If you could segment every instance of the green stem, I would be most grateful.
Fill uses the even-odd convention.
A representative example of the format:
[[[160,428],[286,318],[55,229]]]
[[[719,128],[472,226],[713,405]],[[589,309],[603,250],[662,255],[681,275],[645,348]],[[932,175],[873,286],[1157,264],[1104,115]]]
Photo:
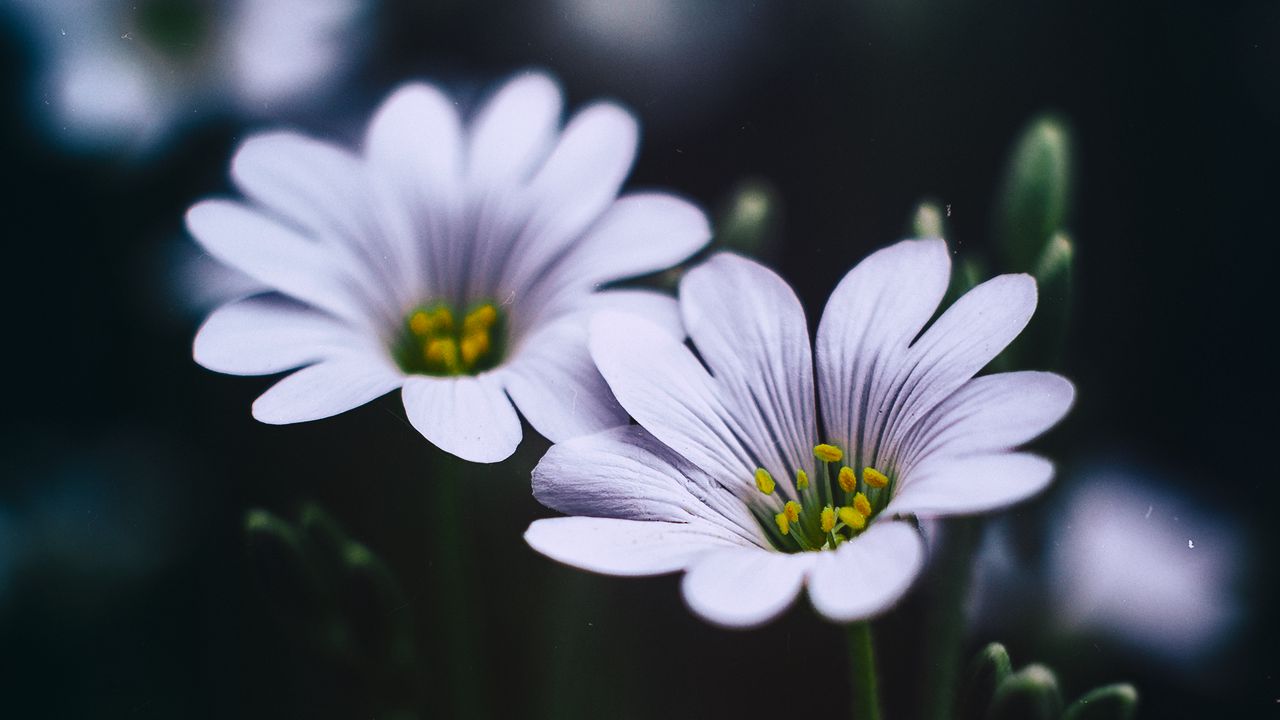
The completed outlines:
[[[972,562],[981,534],[981,520],[974,518],[958,518],[947,522],[942,553],[938,560],[939,571],[935,586],[936,592],[925,618],[927,643],[924,658],[923,676],[924,706],[920,717],[946,720],[952,718],[955,702],[957,673],[961,662],[961,647],[964,640],[964,608],[972,574]]]
[[[870,625],[867,621],[850,624],[847,629],[850,660],[853,720],[880,720],[880,711],[874,653]]]
[[[454,717],[479,719],[490,717],[483,681],[485,677],[478,626],[474,620],[474,602],[468,540],[465,531],[469,526],[459,514],[466,511],[460,500],[460,485],[463,480],[457,471],[457,462],[449,459],[438,463],[436,476],[428,480],[435,485],[436,499],[431,526],[435,528],[434,539],[437,576],[435,582],[439,606],[436,616],[444,635],[446,665]]]

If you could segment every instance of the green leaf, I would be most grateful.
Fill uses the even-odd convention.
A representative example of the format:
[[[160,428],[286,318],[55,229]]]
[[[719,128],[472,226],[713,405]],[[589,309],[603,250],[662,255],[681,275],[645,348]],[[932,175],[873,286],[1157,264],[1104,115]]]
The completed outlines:
[[[974,656],[970,663],[959,689],[955,716],[957,720],[983,720],[997,689],[1011,672],[1011,663],[1005,647],[999,643],[991,643]]]
[[[1082,696],[1067,709],[1063,716],[1063,720],[1130,720],[1135,716],[1138,703],[1138,695],[1136,690],[1131,684],[1121,683],[1097,688]]]
[[[263,509],[257,508],[248,511],[245,516],[244,531],[249,564],[259,586],[270,603],[278,611],[288,613],[301,621],[313,621],[320,613],[320,587],[305,554],[298,530],[286,521]]]
[[[997,222],[1007,270],[1015,272],[1032,272],[1050,237],[1064,225],[1069,207],[1070,163],[1070,136],[1065,124],[1052,117],[1042,117],[1033,121],[1023,133],[1011,156],[1004,180]]]
[[[763,258],[768,256],[781,224],[781,205],[777,191],[769,182],[761,178],[750,178],[739,183],[730,196],[721,213],[716,235],[717,242],[721,247],[750,257]]]
[[[402,665],[412,662],[414,655],[411,609],[402,588],[383,561],[368,548],[358,542],[347,542],[343,555],[343,573],[339,588],[344,618],[353,631],[355,639],[369,658]]]
[[[1034,663],[1005,678],[996,691],[987,715],[987,720],[1059,720],[1062,712],[1062,698],[1055,675],[1048,667]]]

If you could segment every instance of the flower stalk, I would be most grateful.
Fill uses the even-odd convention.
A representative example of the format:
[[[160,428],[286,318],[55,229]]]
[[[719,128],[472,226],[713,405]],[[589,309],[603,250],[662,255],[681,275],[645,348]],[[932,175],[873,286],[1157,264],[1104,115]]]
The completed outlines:
[[[878,694],[878,684],[870,622],[863,621],[847,625],[847,636],[850,662],[852,703],[852,720],[879,720],[881,716]]]

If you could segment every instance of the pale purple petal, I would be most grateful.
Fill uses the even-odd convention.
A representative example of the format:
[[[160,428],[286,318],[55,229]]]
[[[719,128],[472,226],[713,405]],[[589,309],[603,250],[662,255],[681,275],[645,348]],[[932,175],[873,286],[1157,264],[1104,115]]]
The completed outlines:
[[[802,306],[789,286],[779,276],[756,262],[722,252],[689,272],[680,284],[680,305],[685,326],[699,354],[708,367],[732,417],[742,426],[758,461],[788,488],[797,469],[813,472],[812,449],[817,440],[814,413],[813,367],[807,326]]]
[[[555,138],[562,109],[561,93],[555,81],[542,73],[525,73],[517,76],[501,87],[482,109],[471,128],[467,158],[467,172],[473,185],[479,187],[495,184],[504,185],[524,182],[532,175],[535,165],[544,158]]]
[[[836,551],[818,553],[809,577],[809,596],[815,609],[830,620],[846,623],[871,617],[887,610],[907,592],[923,565],[924,545],[918,533],[906,523],[881,521],[873,523],[864,533],[844,543]]]
[[[402,376],[385,360],[366,354],[348,354],[330,358],[292,373],[267,390],[253,403],[253,415],[257,420],[269,424],[289,424],[326,418],[363,405],[391,391],[402,383]]]
[[[494,376],[490,374],[473,377],[443,377],[411,376],[405,380],[402,393],[404,405],[411,424],[428,440],[438,447],[465,460],[484,463],[498,462],[510,456],[518,445],[522,435],[519,419],[514,408]]]
[[[804,582],[806,574],[819,553],[786,554],[757,548],[733,548],[708,553],[698,559],[683,578],[682,589],[684,597],[691,610],[708,621],[725,627],[742,628],[758,626],[776,617],[793,602]]]
[[[540,434],[554,442],[626,424],[627,414],[614,398],[591,358],[587,346],[587,325],[583,318],[569,317],[545,326],[522,340],[519,350],[501,370],[502,383],[521,413]]]
[[[707,553],[733,546],[731,541],[701,531],[698,526],[689,524],[586,517],[566,517],[534,521],[524,535],[525,539],[533,549],[557,561],[589,571],[618,576],[642,576],[663,574],[681,570]]]
[[[366,336],[340,320],[301,303],[276,294],[266,294],[228,303],[209,316],[196,335],[193,352],[195,361],[210,370],[237,375],[259,375],[270,374],[313,363],[328,357],[362,349],[378,352]]]
[[[825,428],[832,439],[855,448],[856,456],[850,456],[851,466],[872,464],[888,407],[902,385],[894,379],[906,362],[908,346],[932,316],[946,291],[950,276],[950,262],[945,243],[940,240],[903,241],[869,255],[843,278],[828,302],[818,328],[816,344],[818,383]]]
[[[894,498],[882,512],[887,516],[897,514],[918,514],[926,517],[987,512],[1017,503],[1042,491],[1051,481],[1054,471],[1052,463],[1038,456],[1025,453],[1000,453],[956,458],[948,457],[930,458],[917,467],[895,492]]]

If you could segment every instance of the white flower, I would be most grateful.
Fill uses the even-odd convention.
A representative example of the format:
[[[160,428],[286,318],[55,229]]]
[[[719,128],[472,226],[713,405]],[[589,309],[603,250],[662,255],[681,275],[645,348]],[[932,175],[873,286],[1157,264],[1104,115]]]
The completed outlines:
[[[536,430],[554,441],[619,425],[627,419],[592,363],[586,347],[587,319],[596,310],[614,308],[640,313],[681,333],[674,299],[647,290],[597,290],[603,283],[665,269],[697,252],[710,238],[709,224],[700,209],[669,194],[646,192],[617,197],[637,150],[637,123],[627,111],[606,102],[587,106],[560,129],[562,96],[555,82],[542,74],[524,74],[506,83],[465,128],[450,99],[428,84],[409,84],[396,92],[375,112],[359,154],[285,131],[252,137],[238,150],[231,175],[249,201],[207,200],[190,209],[187,226],[210,254],[278,291],[225,305],[210,317],[195,339],[195,359],[210,369],[233,374],[269,374],[304,366],[257,398],[252,412],[263,423],[291,423],[332,416],[400,387],[409,420],[427,439],[447,451],[471,461],[494,462],[510,456],[522,436],[516,406]]]
[[[17,0],[47,54],[36,101],[51,112],[50,121],[66,139],[77,145],[144,149],[163,138],[175,125],[193,119],[198,113],[228,105],[253,116],[268,113],[310,98],[349,69],[362,43],[357,23],[376,0],[232,0],[216,3],[200,0]]]
[[[591,354],[619,401],[639,424],[557,444],[534,471],[534,493],[543,504],[576,517],[536,520],[525,536],[535,549],[559,561],[605,574],[642,575],[684,570],[683,595],[694,612],[719,625],[748,626],[766,622],[790,604],[804,584],[817,611],[834,621],[849,622],[882,612],[906,591],[921,568],[923,546],[917,531],[900,517],[976,513],[1011,504],[1042,490],[1052,478],[1051,463],[1011,449],[1048,429],[1066,413],[1075,395],[1070,382],[1042,371],[1005,373],[973,378],[1022,330],[1036,306],[1034,281],[1024,275],[998,276],[967,293],[921,333],[947,289],[951,266],[943,241],[906,241],[875,253],[849,272],[833,294],[818,329],[816,351],[818,412],[815,408],[814,365],[804,311],[791,289],[774,273],[741,257],[722,254],[687,274],[680,287],[680,310],[697,355],[658,327],[620,313],[602,313],[592,321]]]

